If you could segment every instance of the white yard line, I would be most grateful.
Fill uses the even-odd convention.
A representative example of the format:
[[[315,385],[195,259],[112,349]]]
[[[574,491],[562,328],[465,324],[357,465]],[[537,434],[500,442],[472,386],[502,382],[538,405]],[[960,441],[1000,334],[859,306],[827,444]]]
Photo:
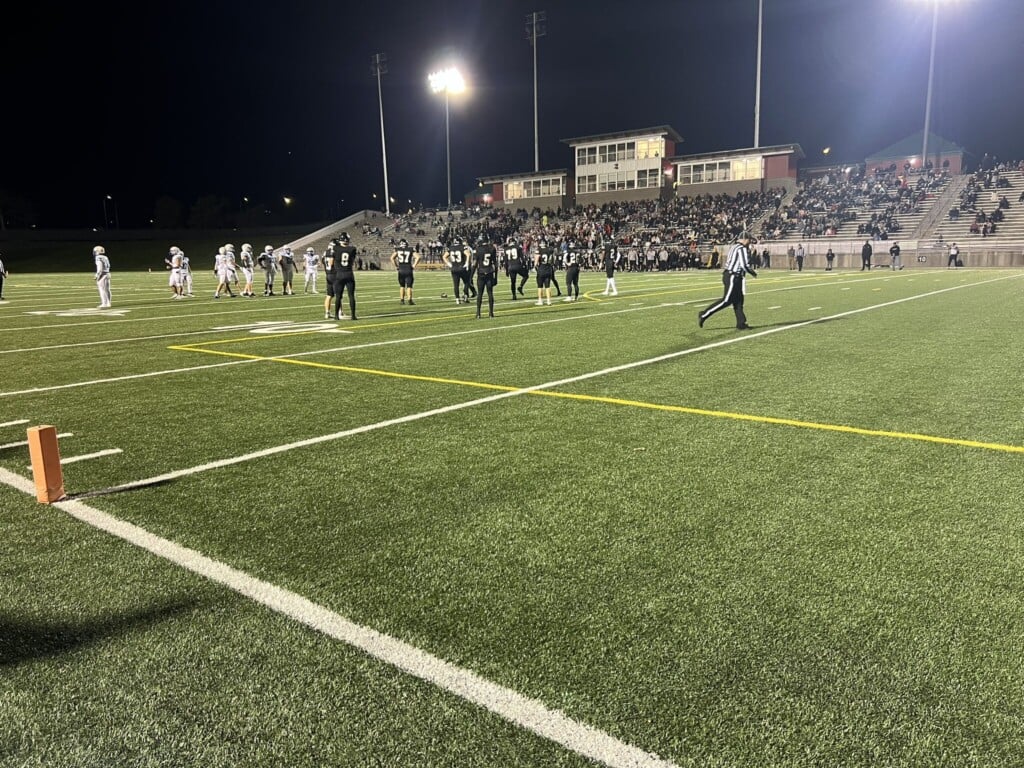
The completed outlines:
[[[80,347],[155,340],[208,334],[219,334],[217,330],[200,331],[125,338],[63,344],[4,350],[0,350],[0,355],[19,353],[26,353]]]
[[[9,422],[0,423],[0,428],[2,428],[21,425],[29,423],[29,419],[19,419],[21,420],[7,421]]]
[[[114,377],[105,379],[100,379],[43,387],[38,387],[21,390],[5,392],[0,392],[0,397],[9,397],[23,395],[29,395],[60,390],[148,378],[165,375],[185,373],[193,371],[224,367],[249,363],[261,362],[257,360],[250,360],[234,360],[227,362],[187,367]]]
[[[332,433],[222,459],[99,490],[80,494],[84,497],[117,493],[164,483],[203,472],[244,463],[297,449],[308,447],[390,427],[397,426],[472,407],[563,386],[684,357],[690,355],[783,332],[797,329],[966,288],[1013,278],[1001,277],[981,282],[950,287],[792,324],[769,328],[755,333],[735,336],[719,341],[567,378],[507,391]]]
[[[674,764],[569,717],[539,701],[492,682],[467,669],[458,666],[389,635],[351,621],[343,616],[296,593],[262,580],[105,513],[80,501],[66,501],[52,505],[79,520],[211,581],[220,584],[257,603],[357,649],[385,664],[392,666],[459,698],[486,709],[519,727],[530,731],[586,758],[614,768],[675,768]],[[34,495],[34,484],[27,479],[0,468],[0,482],[27,494]]]
[[[82,461],[113,455],[121,454],[123,451],[119,448],[115,448],[113,449],[106,449],[91,453],[64,458],[62,458],[60,463],[63,465],[75,463]]]
[[[27,447],[29,443],[27,439],[24,441],[14,442],[6,444],[0,445],[0,450],[22,447]],[[55,435],[59,439],[73,437],[73,433],[62,433]]]

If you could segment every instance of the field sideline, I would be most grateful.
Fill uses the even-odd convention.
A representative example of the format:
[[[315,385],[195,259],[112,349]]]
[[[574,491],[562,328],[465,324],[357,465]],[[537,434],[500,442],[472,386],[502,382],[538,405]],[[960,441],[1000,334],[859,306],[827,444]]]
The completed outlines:
[[[516,303],[501,278],[494,319],[474,320],[475,307],[455,306],[447,274],[418,274],[416,307],[399,306],[394,273],[358,274],[359,321],[324,320],[321,296],[212,299],[212,277],[197,276],[197,298],[171,302],[164,273],[114,273],[112,310],[98,310],[89,274],[13,275],[0,308],[0,486],[6,584],[3,600],[0,764],[815,766],[1018,765],[1024,758],[1024,619],[1020,468],[1024,446],[1016,311],[1024,295],[1022,271],[920,270],[842,273],[765,271],[748,285],[749,331],[736,331],[729,309],[698,330],[695,313],[721,295],[718,273],[623,274],[617,298],[602,296],[603,274],[583,273],[581,302],[536,306],[533,280]],[[46,509],[32,499],[24,428],[42,422],[59,428],[68,501]]]

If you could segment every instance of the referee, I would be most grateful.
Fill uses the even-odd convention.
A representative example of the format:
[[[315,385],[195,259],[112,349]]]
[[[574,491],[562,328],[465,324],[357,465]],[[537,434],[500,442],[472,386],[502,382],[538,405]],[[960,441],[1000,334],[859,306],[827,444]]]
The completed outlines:
[[[731,247],[724,267],[723,278],[725,289],[723,298],[698,314],[698,323],[701,328],[707,319],[727,306],[732,305],[736,316],[737,329],[749,329],[743,308],[745,288],[745,275],[757,276],[756,272],[750,265],[749,245],[754,241],[749,232],[741,232],[738,242]]]

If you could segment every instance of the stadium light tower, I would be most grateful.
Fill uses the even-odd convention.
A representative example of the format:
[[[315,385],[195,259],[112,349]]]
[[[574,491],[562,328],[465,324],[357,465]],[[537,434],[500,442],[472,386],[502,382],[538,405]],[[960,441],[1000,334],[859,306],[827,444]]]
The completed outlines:
[[[544,24],[546,20],[546,13],[541,11],[529,13],[526,17],[526,37],[531,43],[533,50],[533,75],[534,97],[534,124],[535,146],[535,172],[539,171],[539,135],[538,102],[537,53],[537,38],[546,35]]]
[[[760,101],[761,99],[761,82],[763,15],[763,0],[758,0],[758,28],[757,51],[757,60],[755,94],[754,137],[754,149],[759,148]]]
[[[933,5],[932,26],[927,91],[921,167],[923,173],[927,165],[928,139],[930,123],[936,44],[939,6],[945,2],[949,2],[952,0],[925,0]]]
[[[377,78],[381,132],[384,183],[385,214],[390,216],[390,199],[388,183],[388,173],[384,124],[381,79],[382,75],[387,73],[387,56],[383,53],[376,53],[371,60],[371,72]]]
[[[454,67],[450,67],[443,70],[429,74],[428,79],[432,92],[436,93],[443,92],[445,100],[446,152],[447,164],[447,205],[449,210],[452,204],[451,189],[450,121],[449,112],[449,95],[461,93],[466,89],[465,81],[458,69]]]

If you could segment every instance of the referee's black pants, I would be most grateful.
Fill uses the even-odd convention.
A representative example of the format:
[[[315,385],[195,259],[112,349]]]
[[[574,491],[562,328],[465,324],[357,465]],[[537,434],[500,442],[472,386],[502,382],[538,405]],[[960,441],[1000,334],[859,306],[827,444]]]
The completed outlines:
[[[699,316],[702,323],[719,311],[731,305],[734,310],[736,318],[736,327],[741,330],[747,327],[747,320],[743,309],[744,299],[745,275],[741,273],[733,273],[725,271],[722,276],[725,290],[723,298],[703,311]]]

